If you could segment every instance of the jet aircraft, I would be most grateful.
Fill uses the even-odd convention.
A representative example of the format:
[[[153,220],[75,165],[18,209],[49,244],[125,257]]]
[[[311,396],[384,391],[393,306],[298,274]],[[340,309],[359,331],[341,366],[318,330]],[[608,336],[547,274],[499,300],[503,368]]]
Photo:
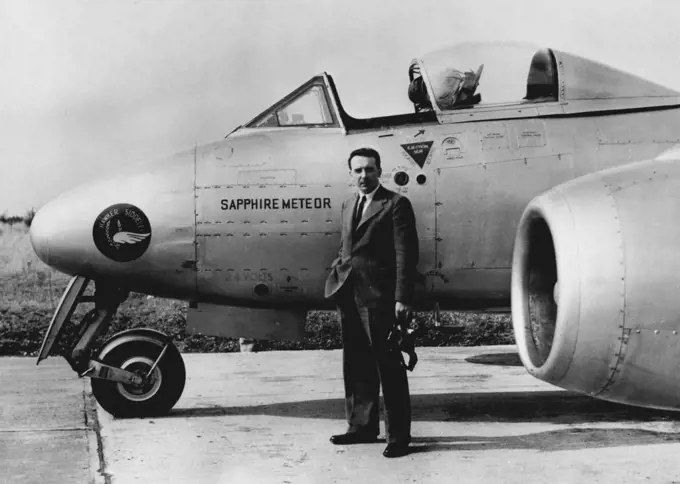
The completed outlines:
[[[67,359],[79,375],[92,377],[93,394],[104,409],[119,417],[167,413],[179,399],[186,379],[182,357],[167,335],[148,329],[133,329],[115,335],[100,348],[93,347],[129,291],[188,301],[188,330],[219,336],[300,339],[307,310],[329,307],[323,296],[324,279],[339,247],[340,203],[352,193],[346,156],[356,147],[376,147],[383,159],[382,185],[408,196],[415,208],[420,246],[419,310],[512,308],[514,330],[522,362],[533,376],[564,388],[616,402],[676,410],[680,404],[680,313],[677,246],[680,236],[678,185],[680,180],[680,93],[594,61],[554,49],[518,45],[472,44],[443,49],[414,59],[406,71],[404,94],[413,102],[413,112],[358,120],[345,111],[332,77],[327,72],[314,77],[221,140],[77,188],[44,205],[35,216],[30,234],[35,253],[48,265],[73,276],[47,331],[37,362],[48,356],[78,304],[95,303],[80,324],[81,334]],[[83,296],[89,284],[94,284],[94,296]]]

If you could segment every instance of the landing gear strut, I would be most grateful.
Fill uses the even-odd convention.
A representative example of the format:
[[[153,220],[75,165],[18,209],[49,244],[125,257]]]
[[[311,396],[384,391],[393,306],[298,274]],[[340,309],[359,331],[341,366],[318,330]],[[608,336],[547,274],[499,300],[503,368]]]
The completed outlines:
[[[38,358],[38,363],[48,356],[50,350],[58,341],[63,329],[70,319],[77,305],[82,303],[93,302],[96,306],[81,319],[79,339],[66,359],[80,377],[91,377],[93,394],[103,408],[116,417],[138,417],[165,414],[172,408],[181,396],[186,378],[185,367],[181,355],[168,336],[155,330],[141,328],[124,331],[113,336],[104,345],[96,357],[92,356],[92,346],[98,336],[106,331],[119,306],[127,297],[127,293],[109,283],[96,281],[94,296],[83,296],[84,292],[90,280],[76,275],[70,282],[61,300],[46,334]]]

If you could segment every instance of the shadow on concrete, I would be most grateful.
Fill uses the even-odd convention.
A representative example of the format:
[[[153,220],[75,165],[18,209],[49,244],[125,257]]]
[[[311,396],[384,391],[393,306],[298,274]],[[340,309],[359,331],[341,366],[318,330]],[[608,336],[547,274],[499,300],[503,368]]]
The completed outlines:
[[[480,422],[538,422],[560,424],[573,424],[597,422],[628,422],[673,421],[679,417],[675,413],[627,406],[604,401],[565,391],[534,391],[530,392],[501,392],[422,394],[411,395],[413,421]],[[309,400],[247,406],[220,406],[189,408],[175,408],[166,418],[194,418],[233,415],[268,415],[278,417],[344,419],[344,398]]]
[[[476,355],[466,358],[465,361],[470,363],[479,364],[501,366],[523,366],[520,358],[518,352],[511,352],[509,353],[493,353]]]
[[[512,450],[524,449],[529,450],[539,450],[547,452],[630,446],[649,445],[680,442],[680,433],[671,433],[632,428],[628,429],[560,429],[519,435],[497,436],[490,437],[486,436],[413,437],[412,453],[440,451]]]

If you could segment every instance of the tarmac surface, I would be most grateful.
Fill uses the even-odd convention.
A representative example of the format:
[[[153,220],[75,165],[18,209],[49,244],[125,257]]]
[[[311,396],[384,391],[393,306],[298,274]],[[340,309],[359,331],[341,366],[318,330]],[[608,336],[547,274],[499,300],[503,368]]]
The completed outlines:
[[[62,358],[50,358],[36,367],[34,358],[0,357],[0,483],[248,483],[495,483],[680,483],[680,415],[613,404],[566,392],[539,381],[526,374],[512,346],[461,348],[418,348],[419,364],[409,376],[413,410],[413,452],[402,459],[383,458],[384,443],[346,446],[332,446],[328,437],[345,431],[340,351],[310,351],[184,355],[188,381],[182,397],[169,416],[149,419],[114,419],[94,403],[88,379],[79,379]]]

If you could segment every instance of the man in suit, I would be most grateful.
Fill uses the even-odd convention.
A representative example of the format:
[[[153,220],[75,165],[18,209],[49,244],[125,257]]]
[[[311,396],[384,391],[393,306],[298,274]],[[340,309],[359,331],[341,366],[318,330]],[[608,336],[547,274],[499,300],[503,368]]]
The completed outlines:
[[[325,286],[325,295],[334,299],[338,307],[341,319],[343,339],[343,372],[345,387],[345,406],[348,428],[346,433],[331,437],[331,442],[339,445],[376,442],[379,431],[379,392],[382,385],[385,408],[385,430],[387,446],[383,454],[387,457],[399,457],[408,454],[410,441],[411,413],[408,383],[400,352],[389,345],[387,340],[390,331],[398,322],[405,327],[411,308],[418,255],[418,241],[413,210],[409,199],[381,186],[379,180],[381,173],[380,154],[371,148],[360,148],[351,153],[348,160],[350,172],[356,183],[359,192],[343,203],[341,246],[338,258],[333,263]]]

